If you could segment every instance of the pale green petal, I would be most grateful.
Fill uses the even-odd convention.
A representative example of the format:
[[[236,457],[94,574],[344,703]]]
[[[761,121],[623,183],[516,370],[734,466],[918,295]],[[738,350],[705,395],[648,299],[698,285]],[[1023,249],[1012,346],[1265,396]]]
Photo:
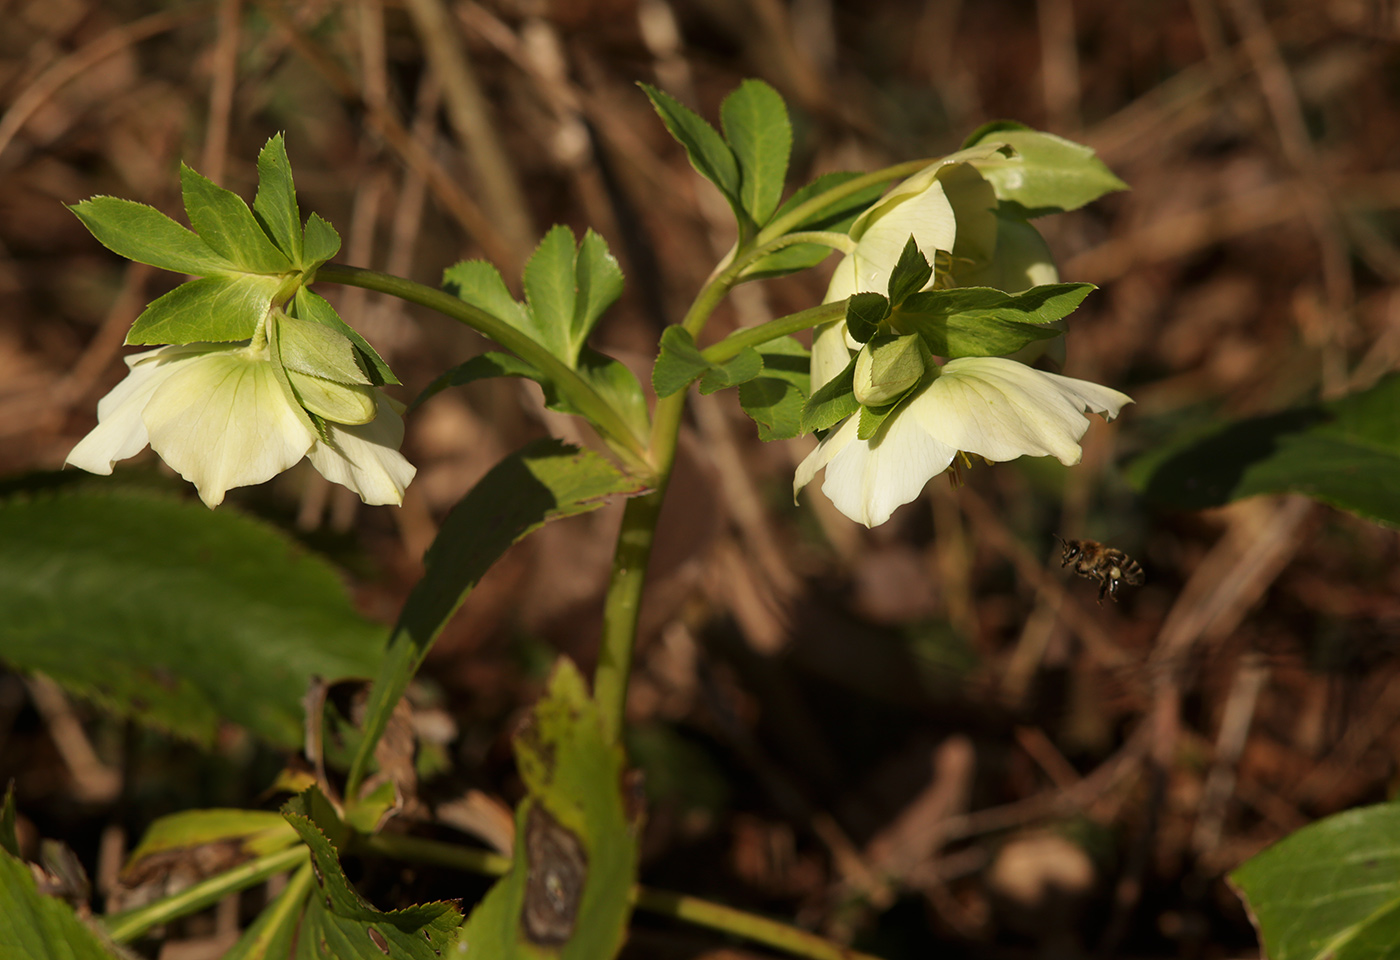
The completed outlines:
[[[839,427],[830,432],[804,459],[797,467],[794,478],[793,493],[795,499],[802,489],[814,479],[817,473],[827,466],[830,460],[856,439],[858,428],[858,417],[849,418]]]
[[[956,235],[951,251],[954,259],[953,276],[959,276],[959,270],[990,264],[998,253],[998,219],[995,212],[997,201],[994,189],[970,163],[949,165],[940,170],[939,179],[955,215]]]
[[[276,375],[273,365],[240,350],[199,357],[185,364],[158,387],[146,405],[143,417],[153,449],[173,468],[196,486],[203,501],[212,508],[222,501],[228,488],[263,482],[294,465],[305,455],[317,437],[309,420]]]
[[[343,384],[319,377],[306,375],[287,368],[285,373],[301,405],[311,412],[327,420],[342,424],[365,424],[375,419],[376,404],[375,399],[377,392],[373,387]]]
[[[358,493],[365,504],[402,504],[404,491],[417,471],[398,451],[405,433],[402,418],[385,396],[377,394],[377,415],[372,422],[357,427],[329,423],[329,442],[318,439],[307,454],[314,467],[330,481],[341,484]]]
[[[844,255],[837,265],[822,303],[829,303],[843,300],[859,291],[857,285],[856,261],[852,255]]]
[[[856,439],[859,417],[851,417],[837,433],[849,431],[849,441],[828,460],[822,491],[843,514],[869,527],[884,523],[898,507],[917,498],[930,479],[947,469],[958,450],[927,433],[916,419],[896,412],[876,437],[867,441]]]
[[[850,364],[851,352],[847,344],[846,322],[843,320],[818,326],[814,331],[810,365],[811,378],[810,388],[813,393],[840,374]]]
[[[962,358],[948,362],[933,381],[908,403],[907,414],[932,434],[953,447],[999,462],[1023,456],[1054,456],[1068,466],[1079,462],[1082,455],[1078,442],[1090,424],[1082,412],[1088,408],[1114,416],[1131,399],[1121,393],[1087,382],[1038,371],[1019,363],[1001,358]]]
[[[1059,276],[1048,245],[1033,225],[1014,217],[998,217],[996,250],[994,260],[977,268],[968,268],[955,264],[954,275],[959,286],[988,286],[1010,293],[1019,293],[1038,285],[1058,283]]]
[[[91,472],[106,475],[111,474],[115,462],[134,456],[150,442],[141,413],[150,397],[159,386],[193,357],[210,352],[210,344],[198,344],[154,349],[126,357],[129,374],[97,403],[99,424],[72,449],[65,463]],[[224,344],[217,349],[228,349]]]

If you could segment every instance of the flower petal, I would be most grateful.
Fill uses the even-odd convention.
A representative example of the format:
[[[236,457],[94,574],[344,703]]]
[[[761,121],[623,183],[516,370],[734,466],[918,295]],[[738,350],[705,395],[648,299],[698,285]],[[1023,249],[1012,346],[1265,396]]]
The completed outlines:
[[[811,378],[810,389],[813,394],[821,387],[838,376],[850,363],[852,352],[847,343],[847,331],[846,324],[843,320],[818,326],[814,331],[810,365]]]
[[[329,440],[318,439],[307,454],[314,467],[327,479],[345,486],[358,493],[365,504],[402,504],[404,490],[416,474],[416,469],[399,451],[404,433],[403,421],[389,399],[377,392],[377,416],[371,422],[354,427],[328,422]]]
[[[221,503],[228,488],[263,482],[295,464],[304,456],[317,437],[309,420],[276,375],[273,364],[238,350],[209,354],[185,364],[158,387],[146,405],[143,417],[153,449],[173,468],[196,486],[203,501],[211,507]]]
[[[935,180],[921,193],[886,202],[875,209],[863,235],[859,239],[856,251],[848,256],[855,264],[857,291],[886,292],[889,277],[911,235],[924,255],[931,261],[935,250],[952,251],[957,230],[953,208],[946,197],[940,182]]]

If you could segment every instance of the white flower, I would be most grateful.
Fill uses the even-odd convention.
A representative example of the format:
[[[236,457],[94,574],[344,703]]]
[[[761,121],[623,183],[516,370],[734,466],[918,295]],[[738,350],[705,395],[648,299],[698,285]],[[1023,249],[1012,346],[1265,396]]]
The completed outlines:
[[[867,440],[858,440],[859,416],[853,416],[826,437],[798,467],[794,481],[794,495],[809,483],[820,469],[827,468],[822,490],[843,514],[870,527],[885,522],[897,507],[916,498],[928,480],[947,469],[960,450],[994,461],[1007,461],[1023,456],[1054,456],[1067,466],[1078,463],[1083,453],[1078,443],[1090,424],[1083,411],[1092,410],[1112,419],[1131,398],[1119,392],[1093,383],[1044,372],[1004,358],[960,358],[937,368],[926,382],[898,406],[874,436]]]
[[[330,443],[320,440],[314,424],[270,357],[265,341],[262,345],[201,343],[163,347],[126,358],[131,373],[98,403],[99,424],[71,450],[66,462],[95,473],[110,474],[116,461],[133,456],[148,444],[173,468],[196,487],[202,500],[210,507],[220,504],[229,488],[264,482],[311,454],[314,466],[330,479],[345,484],[371,503],[401,502],[403,488],[415,471],[395,449],[402,438],[402,420],[382,401],[377,419],[357,428],[326,421]]]

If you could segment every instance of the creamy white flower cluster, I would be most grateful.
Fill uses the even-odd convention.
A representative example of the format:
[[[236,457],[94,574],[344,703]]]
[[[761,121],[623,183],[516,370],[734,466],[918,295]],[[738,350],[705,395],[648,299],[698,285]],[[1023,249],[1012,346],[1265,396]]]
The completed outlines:
[[[859,439],[859,412],[834,428],[798,467],[793,484],[796,494],[826,468],[822,490],[842,513],[870,527],[886,522],[896,508],[916,498],[931,478],[947,470],[961,451],[995,461],[1050,455],[1071,466],[1082,458],[1079,441],[1091,423],[1083,412],[1089,409],[1112,419],[1131,398],[1107,387],[1042,371],[1003,357],[965,357],[928,365],[917,386],[904,397],[872,437]],[[972,165],[953,156],[906,180],[858,219],[849,232],[857,247],[839,263],[823,302],[834,302],[862,292],[883,292],[910,236],[927,256],[943,263],[925,287],[990,286],[1012,294],[1058,279],[1049,251],[1039,233],[1024,221],[998,215],[994,190]],[[813,392],[843,372],[862,345],[851,339],[842,320],[815,330],[811,363],[811,388]]]
[[[275,350],[277,336],[294,332],[330,348],[329,356],[351,357],[351,342],[334,330],[272,310],[251,341],[239,343],[194,343],[162,347],[125,358],[131,372],[98,403],[98,425],[73,448],[66,463],[99,474],[110,474],[116,461],[134,456],[149,444],[164,461],[195,485],[203,502],[214,508],[231,488],[264,482],[306,457],[325,478],[352,489],[368,504],[399,504],[416,470],[398,451],[403,437],[402,406],[382,393],[353,362],[290,364]]]

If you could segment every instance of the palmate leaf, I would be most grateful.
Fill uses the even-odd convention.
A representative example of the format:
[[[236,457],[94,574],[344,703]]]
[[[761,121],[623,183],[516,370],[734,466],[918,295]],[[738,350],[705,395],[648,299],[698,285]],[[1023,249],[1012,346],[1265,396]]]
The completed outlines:
[[[182,163],[180,173],[186,214],[195,231],[205,243],[245,273],[278,274],[287,272],[292,266],[291,259],[272,242],[247,205],[237,194],[218,186]]]
[[[212,512],[197,504],[119,489],[16,496],[0,502],[0,609],[6,610],[6,627],[0,635],[0,659],[14,668],[44,672],[68,689],[116,712],[204,744],[213,744],[221,720],[238,723],[279,746],[298,747],[302,734],[302,699],[311,675],[333,679],[369,675],[379,662],[385,630],[355,614],[336,571],[273,528],[232,511]]]
[[[575,666],[563,657],[556,664],[545,695],[515,738],[516,758],[529,795],[517,807],[514,864],[469,917],[460,936],[468,958],[515,960],[558,957],[562,960],[608,960],[620,949],[630,911],[629,895],[637,874],[637,825],[628,814],[622,793],[623,755],[621,747],[604,737],[600,714]]]
[[[269,307],[282,282],[279,277],[243,274],[235,276],[210,276],[184,283],[151,303],[137,319],[127,334],[125,342],[130,345],[181,344],[196,342],[231,342],[250,338]]]

